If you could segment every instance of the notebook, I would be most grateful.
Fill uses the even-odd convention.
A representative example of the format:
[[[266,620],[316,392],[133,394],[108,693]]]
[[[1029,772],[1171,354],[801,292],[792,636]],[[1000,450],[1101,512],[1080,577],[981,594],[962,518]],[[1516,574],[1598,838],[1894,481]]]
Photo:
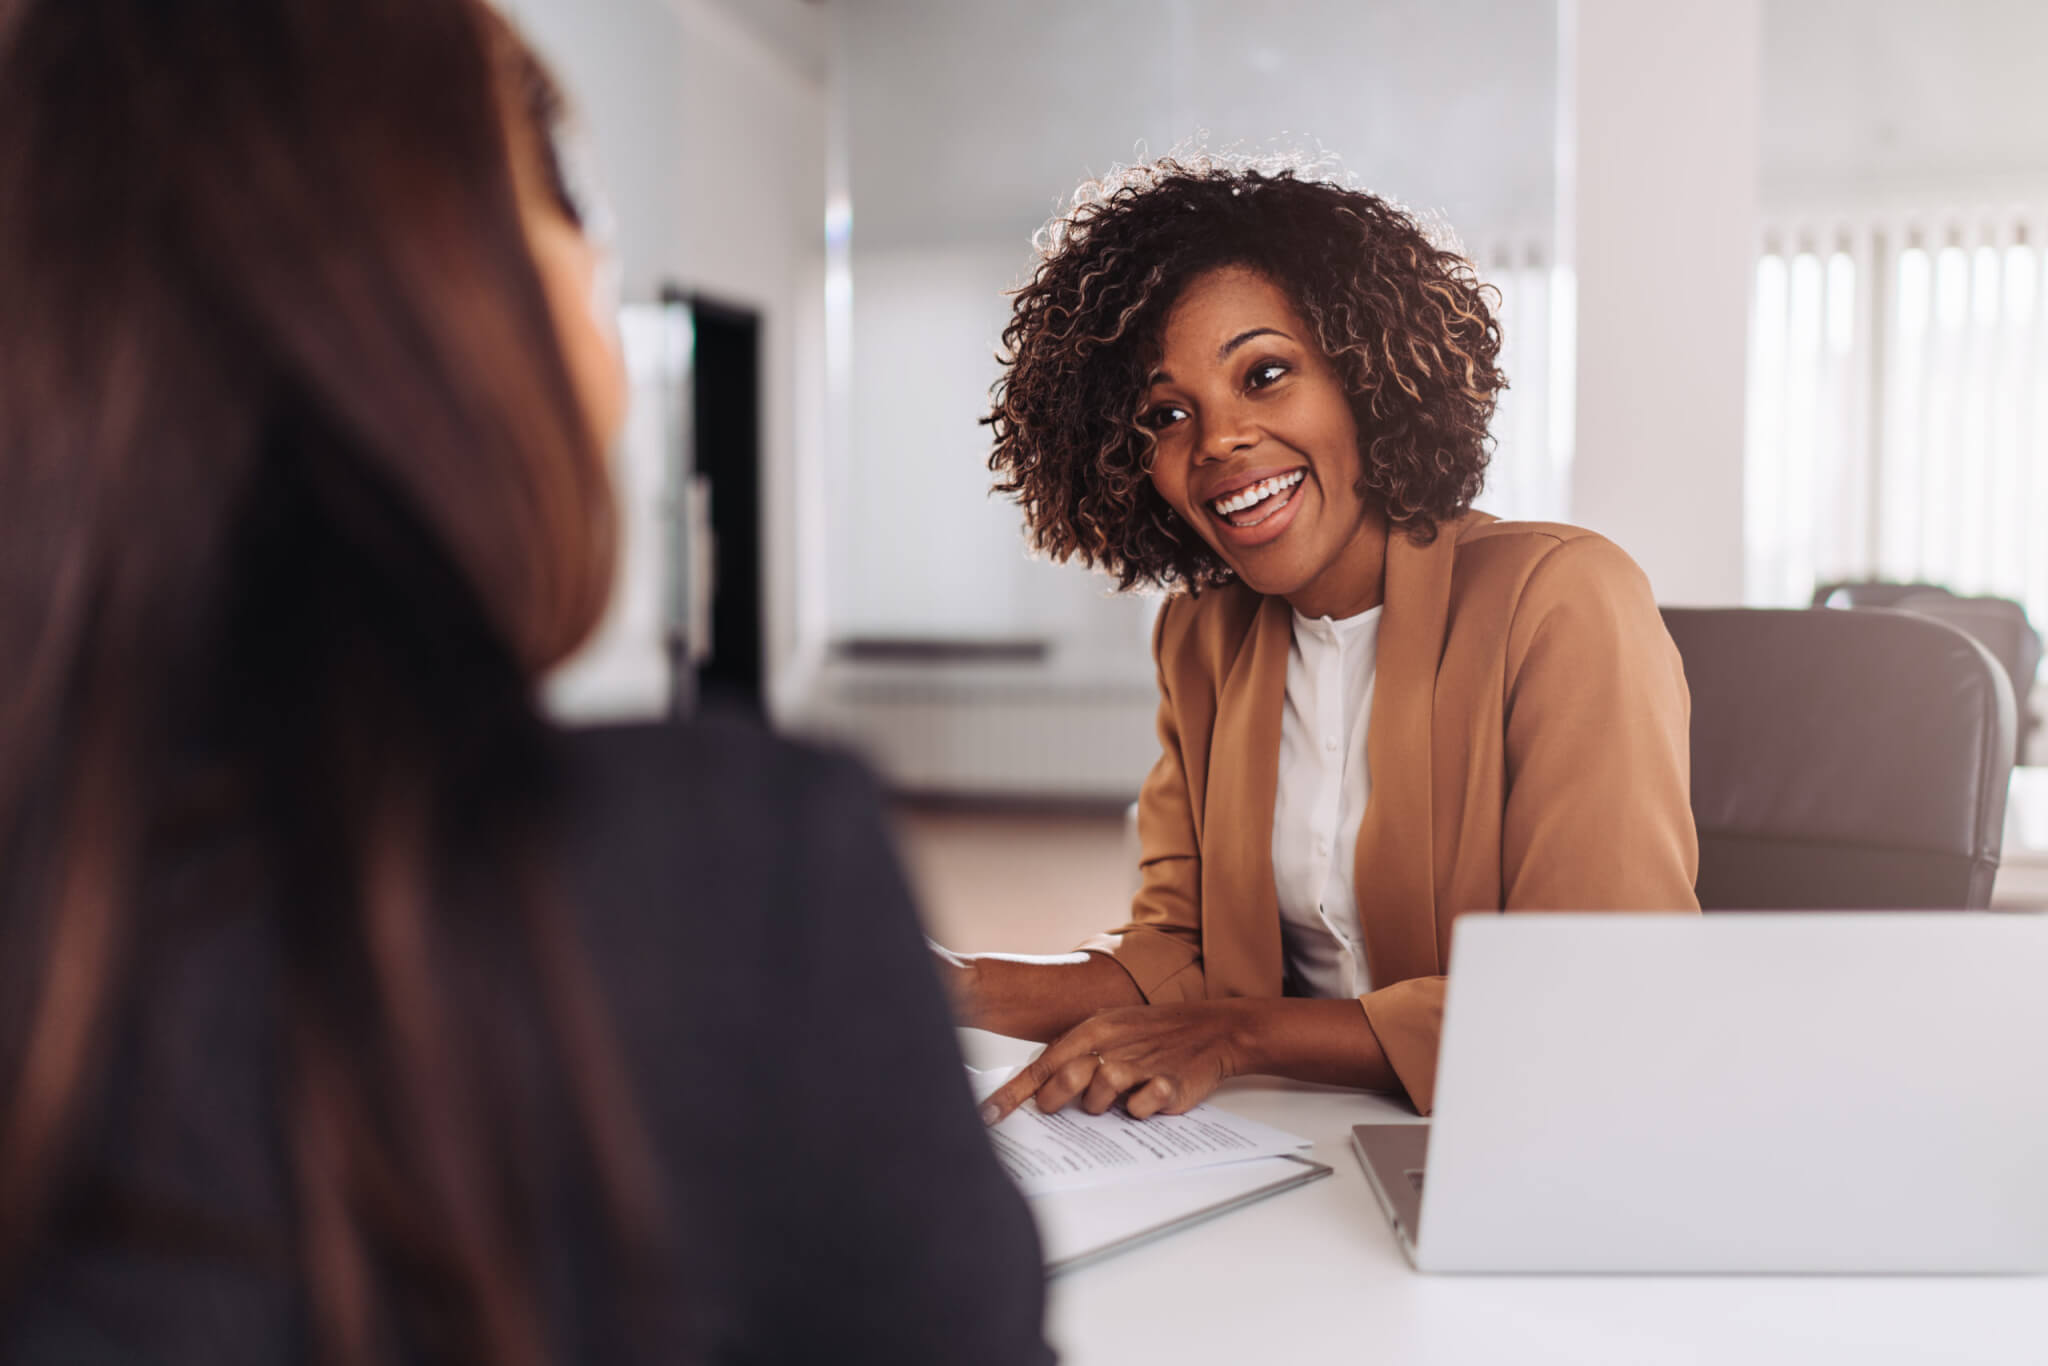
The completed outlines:
[[[1118,1109],[1092,1116],[1074,1106],[1048,1116],[1028,1102],[988,1132],[999,1161],[1026,1196],[1039,1230],[1048,1272],[1055,1276],[1328,1175],[1332,1169],[1309,1158],[1309,1140],[1211,1106],[1200,1105],[1181,1115],[1134,1120]],[[1017,1072],[1013,1068],[968,1072],[977,1104]]]
[[[1303,1156],[1290,1154],[1240,1161],[1202,1169],[1119,1179],[1105,1184],[1026,1197],[1039,1230],[1048,1275],[1062,1274],[1329,1175],[1332,1168]]]

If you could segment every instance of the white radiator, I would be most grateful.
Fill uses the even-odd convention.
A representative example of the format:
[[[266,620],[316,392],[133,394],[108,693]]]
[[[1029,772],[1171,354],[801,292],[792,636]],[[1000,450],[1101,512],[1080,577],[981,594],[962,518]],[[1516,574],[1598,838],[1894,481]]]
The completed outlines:
[[[1131,801],[1158,753],[1155,719],[1158,699],[1151,681],[1086,682],[1043,678],[1021,668],[1008,678],[993,670],[949,678],[946,670],[869,670],[837,665],[826,668],[809,703],[789,719],[792,728],[861,753],[895,791],[917,794],[1099,801]]]

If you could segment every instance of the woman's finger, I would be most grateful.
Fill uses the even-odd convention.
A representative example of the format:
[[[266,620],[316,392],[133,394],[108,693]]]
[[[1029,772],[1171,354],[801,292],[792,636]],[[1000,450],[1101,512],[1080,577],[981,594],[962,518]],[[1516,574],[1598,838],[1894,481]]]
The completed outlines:
[[[1055,1044],[1027,1063],[1012,1079],[990,1094],[978,1113],[984,1125],[994,1126],[1035,1093],[1049,1079],[1056,1063],[1053,1059]]]
[[[1090,1052],[1071,1059],[1055,1068],[1050,1078],[1036,1093],[1036,1104],[1042,1113],[1056,1113],[1087,1089],[1100,1067],[1100,1056]]]
[[[1125,1102],[1126,1111],[1135,1119],[1146,1119],[1160,1113],[1166,1112],[1177,1096],[1179,1090],[1171,1078],[1164,1076],[1155,1076],[1133,1092]]]
[[[1136,1085],[1142,1074],[1134,1073],[1127,1065],[1103,1060],[1096,1068],[1081,1097],[1082,1108],[1088,1113],[1098,1115],[1106,1113],[1124,1093]]]
[[[990,1095],[981,1107],[979,1114],[983,1123],[990,1126],[999,1123],[1026,1100],[1031,1098],[1052,1081],[1062,1067],[1078,1058],[1094,1062],[1092,1046],[1078,1028],[1054,1041],[1027,1063],[1012,1079]],[[1076,1081],[1075,1090],[1086,1085],[1086,1076]],[[1047,1108],[1042,1096],[1041,1108]]]

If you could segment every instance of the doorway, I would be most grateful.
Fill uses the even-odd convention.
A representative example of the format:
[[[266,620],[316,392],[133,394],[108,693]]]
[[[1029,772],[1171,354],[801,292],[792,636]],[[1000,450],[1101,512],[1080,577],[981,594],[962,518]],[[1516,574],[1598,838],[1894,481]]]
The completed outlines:
[[[698,666],[695,692],[700,707],[765,716],[761,486],[760,313],[698,295],[689,297],[694,329],[691,408],[695,472],[709,483],[713,560],[709,657]]]

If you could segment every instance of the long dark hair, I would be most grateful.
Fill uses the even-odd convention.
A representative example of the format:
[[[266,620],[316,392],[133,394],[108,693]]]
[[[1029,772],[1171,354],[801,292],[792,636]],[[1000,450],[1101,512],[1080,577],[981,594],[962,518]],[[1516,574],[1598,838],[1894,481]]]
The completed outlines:
[[[146,871],[197,824],[256,831],[262,908],[284,959],[285,1098],[300,1251],[316,1342],[331,1361],[370,1361],[404,1334],[448,1360],[539,1362],[548,1355],[524,1232],[519,1146],[503,1141],[525,1037],[568,1099],[621,1233],[653,1237],[652,1174],[616,1053],[550,876],[549,736],[534,707],[534,679],[590,631],[609,591],[613,511],[601,460],[560,349],[515,196],[514,157],[545,156],[553,89],[531,55],[481,0],[0,0],[0,965],[0,1287],[15,1290],[64,1193],[68,1161],[158,926]]]

